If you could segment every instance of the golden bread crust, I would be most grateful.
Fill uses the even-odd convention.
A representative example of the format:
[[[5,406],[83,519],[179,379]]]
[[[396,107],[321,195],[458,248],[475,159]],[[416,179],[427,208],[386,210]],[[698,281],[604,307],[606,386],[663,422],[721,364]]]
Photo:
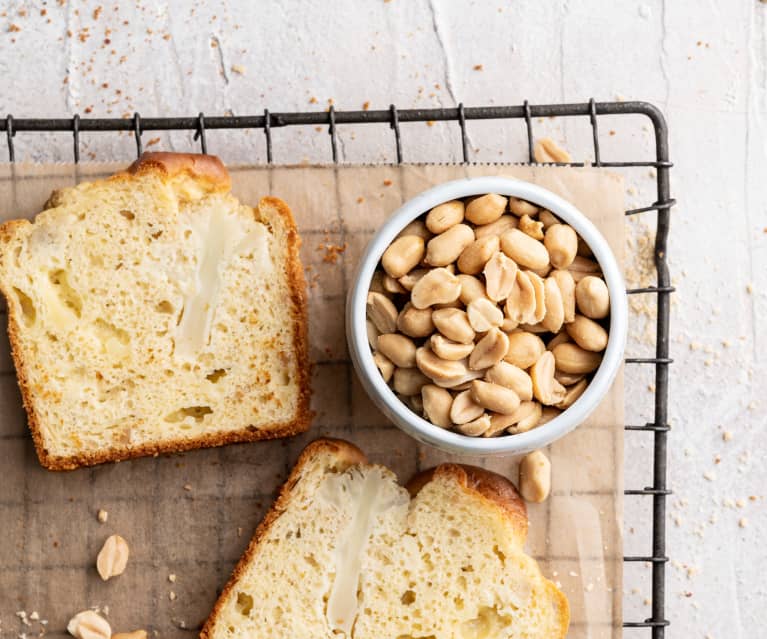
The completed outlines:
[[[158,172],[168,179],[181,175],[188,175],[209,192],[225,192],[231,190],[231,178],[224,164],[217,156],[197,154],[160,152],[145,152],[123,173],[117,173],[115,177],[126,175],[139,175],[152,172]]]
[[[299,254],[301,242],[291,210],[285,202],[275,197],[263,197],[253,214],[260,220],[263,208],[268,207],[277,212],[282,219],[286,229],[287,251],[286,269],[291,293],[290,303],[293,322],[294,344],[299,382],[299,398],[294,416],[288,421],[263,425],[258,428],[249,426],[237,431],[211,433],[188,439],[177,439],[131,446],[120,446],[64,457],[51,455],[45,447],[39,419],[32,400],[37,389],[31,388],[21,347],[19,319],[14,305],[9,303],[8,332],[12,356],[17,373],[17,379],[36,451],[41,465],[49,470],[60,471],[147,456],[178,453],[195,449],[292,436],[308,430],[313,415],[310,409],[310,367],[308,345],[308,324],[305,280]],[[213,156],[167,153],[145,153],[124,172],[118,173],[108,179],[130,180],[139,175],[154,172],[168,179],[183,173],[191,176],[210,192],[228,191],[230,186],[229,174],[219,159]],[[29,220],[12,220],[0,225],[0,238],[7,242],[18,230],[30,224]],[[7,300],[11,299],[12,291],[0,287]],[[60,195],[54,192],[50,202]]]
[[[512,482],[499,474],[475,466],[458,464],[443,464],[417,474],[407,483],[406,487],[413,498],[427,484],[437,477],[444,476],[454,479],[464,490],[478,494],[482,498],[490,501],[501,507],[512,522],[519,535],[520,545],[524,544],[528,530],[528,521],[525,503]]]
[[[367,458],[361,450],[352,444],[343,440],[328,438],[314,440],[303,450],[284,485],[280,489],[278,497],[258,527],[241,558],[236,565],[229,580],[223,589],[200,633],[200,639],[210,639],[219,615],[230,593],[242,575],[257,550],[261,540],[271,526],[287,508],[292,496],[292,490],[300,479],[308,463],[316,456],[326,453],[337,458],[337,466],[342,470],[351,466],[367,463]]]

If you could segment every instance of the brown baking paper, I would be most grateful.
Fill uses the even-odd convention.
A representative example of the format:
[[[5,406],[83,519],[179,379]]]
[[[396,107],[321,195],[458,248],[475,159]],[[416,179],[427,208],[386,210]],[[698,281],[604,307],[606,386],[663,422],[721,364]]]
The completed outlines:
[[[622,261],[624,238],[622,178],[602,170],[546,167],[425,165],[421,166],[231,168],[236,196],[254,204],[262,194],[275,194],[290,203],[303,239],[302,258],[307,274],[315,419],[310,433],[288,440],[237,445],[157,458],[149,458],[56,474],[40,468],[28,433],[5,333],[0,341],[0,638],[22,634],[64,637],[67,620],[79,610],[99,606],[116,632],[144,628],[169,639],[194,636],[304,444],[321,435],[340,436],[360,446],[372,459],[393,468],[403,482],[419,470],[456,457],[419,444],[390,424],[366,397],[348,361],[344,332],[344,302],[357,261],[374,230],[405,200],[441,181],[472,175],[508,175],[536,182],[571,201],[597,225]],[[550,579],[560,582],[571,603],[572,622],[569,637],[594,639],[621,636],[622,530],[623,382],[620,374],[606,399],[587,422],[548,449],[553,469],[552,495],[546,503],[529,505],[530,528],[527,547]],[[0,220],[36,214],[53,189],[110,173],[124,165],[0,165]],[[128,541],[131,554],[125,574],[104,583],[95,571],[95,558],[106,537],[117,532]],[[517,479],[516,458],[461,458]],[[97,511],[108,511],[108,521],[99,523]]]

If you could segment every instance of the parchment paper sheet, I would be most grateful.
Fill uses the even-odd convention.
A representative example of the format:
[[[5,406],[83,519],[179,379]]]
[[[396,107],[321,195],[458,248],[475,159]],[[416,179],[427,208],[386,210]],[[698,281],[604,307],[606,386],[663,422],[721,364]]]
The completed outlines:
[[[5,334],[0,335],[0,637],[34,636],[43,631],[49,636],[64,637],[67,620],[79,610],[98,605],[106,611],[114,632],[145,628],[169,639],[194,636],[304,444],[321,435],[344,437],[361,447],[373,460],[390,466],[404,482],[417,471],[453,457],[418,444],[389,423],[366,397],[347,359],[344,332],[344,297],[364,246],[379,224],[405,200],[438,182],[470,175],[509,175],[533,181],[570,200],[596,223],[621,261],[624,246],[623,179],[602,170],[547,167],[426,165],[420,166],[231,168],[235,194],[250,204],[266,193],[279,196],[291,205],[303,239],[302,257],[308,282],[315,421],[310,433],[290,440],[237,445],[160,458],[149,458],[64,473],[51,473],[39,467],[28,432]],[[622,374],[595,414],[578,429],[549,448],[553,472],[553,496],[543,504],[529,506],[530,530],[527,546],[549,578],[560,582],[573,608],[570,638],[621,637],[623,388]],[[0,220],[35,215],[55,188],[109,173],[125,165],[0,165]],[[115,532],[126,538],[132,553],[125,574],[104,584],[97,575],[94,560],[105,538]],[[485,466],[517,480],[517,459],[462,458],[466,462]],[[47,625],[32,620],[27,627],[16,611],[37,612]],[[95,516],[100,508],[109,512],[108,522],[100,524]],[[334,261],[328,245],[347,247]]]

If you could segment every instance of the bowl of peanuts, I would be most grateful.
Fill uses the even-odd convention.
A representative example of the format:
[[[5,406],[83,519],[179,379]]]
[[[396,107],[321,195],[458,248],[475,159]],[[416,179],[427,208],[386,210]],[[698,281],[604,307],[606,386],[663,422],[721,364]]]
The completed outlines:
[[[454,453],[482,455],[521,454],[544,447],[580,425],[604,398],[621,366],[627,333],[627,301],[621,271],[604,237],[586,217],[566,200],[532,183],[501,177],[475,177],[441,184],[409,200],[389,218],[368,243],[347,300],[346,331],[351,359],[366,393],[391,421],[416,439]]]

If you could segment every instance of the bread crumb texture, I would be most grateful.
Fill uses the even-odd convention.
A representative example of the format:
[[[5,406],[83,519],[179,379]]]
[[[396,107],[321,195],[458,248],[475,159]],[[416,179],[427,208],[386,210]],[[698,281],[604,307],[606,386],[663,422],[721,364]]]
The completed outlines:
[[[291,477],[289,499],[272,523],[261,528],[203,631],[204,639],[260,637],[398,639],[560,638],[566,635],[569,617],[567,598],[542,575],[535,561],[523,552],[525,529],[502,505],[461,483],[455,472],[438,470],[412,499],[388,469],[365,464],[342,467],[321,456],[308,462],[294,485]]]
[[[41,460],[46,466],[63,468],[142,454],[270,436],[268,432],[288,428],[305,408],[304,375],[299,371],[306,346],[299,344],[301,316],[299,282],[290,281],[290,235],[296,233],[285,204],[267,197],[256,209],[240,204],[230,193],[226,169],[206,180],[187,171],[173,172],[151,163],[143,169],[139,162],[138,170],[55,192],[33,223],[24,220],[9,222],[0,229],[0,286],[9,303],[9,331],[25,402]]]

